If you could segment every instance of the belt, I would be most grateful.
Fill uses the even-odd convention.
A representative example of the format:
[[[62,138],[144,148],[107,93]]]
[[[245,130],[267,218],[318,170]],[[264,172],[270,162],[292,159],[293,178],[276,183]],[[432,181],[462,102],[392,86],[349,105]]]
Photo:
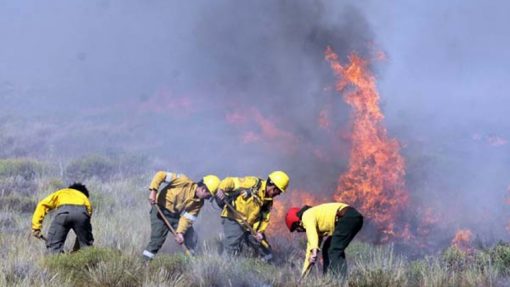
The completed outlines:
[[[335,223],[337,223],[347,212],[347,211],[351,209],[350,205],[345,207],[338,210],[337,211],[335,218]]]
[[[81,207],[86,208],[86,206],[82,204],[62,204],[60,205],[56,208],[69,207]]]

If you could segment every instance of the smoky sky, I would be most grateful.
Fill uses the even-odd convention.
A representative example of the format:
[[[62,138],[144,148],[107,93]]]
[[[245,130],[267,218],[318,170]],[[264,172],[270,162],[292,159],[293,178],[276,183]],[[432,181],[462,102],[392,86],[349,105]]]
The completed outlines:
[[[406,181],[413,200],[449,215],[444,224],[453,227],[468,227],[497,218],[491,228],[496,233],[503,233],[502,223],[510,217],[509,207],[504,202],[510,182],[510,125],[507,119],[510,109],[507,84],[510,60],[507,11],[510,5],[503,1],[390,1],[196,1],[189,3],[177,1],[0,1],[0,132],[1,156],[57,156],[67,159],[90,153],[121,151],[143,154],[155,158],[157,168],[176,169],[196,177],[211,171],[221,176],[252,174],[262,176],[275,169],[288,170],[292,178],[291,187],[326,194],[334,192],[338,178],[347,168],[349,152],[350,109],[334,91],[334,78],[322,54],[329,44],[345,63],[350,53],[355,52],[368,59],[376,77],[388,133],[401,142],[408,167]],[[373,60],[377,50],[387,55],[383,61]]]

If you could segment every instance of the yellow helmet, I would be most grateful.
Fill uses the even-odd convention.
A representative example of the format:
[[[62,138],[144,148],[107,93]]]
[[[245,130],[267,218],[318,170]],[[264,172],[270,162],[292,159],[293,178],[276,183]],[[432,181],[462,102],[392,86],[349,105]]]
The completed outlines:
[[[281,171],[274,171],[270,173],[268,177],[271,181],[277,188],[283,192],[285,192],[288,186],[290,179],[288,175],[285,172]]]
[[[202,180],[204,184],[207,188],[209,192],[210,192],[212,196],[215,196],[216,193],[219,185],[220,184],[220,180],[217,176],[213,175],[205,175]]]

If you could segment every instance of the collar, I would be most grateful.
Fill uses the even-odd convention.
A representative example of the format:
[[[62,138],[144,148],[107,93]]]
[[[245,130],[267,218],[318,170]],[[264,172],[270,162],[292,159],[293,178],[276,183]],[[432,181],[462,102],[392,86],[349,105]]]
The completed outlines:
[[[272,202],[273,200],[274,199],[270,197],[266,197],[266,190],[267,180],[260,179],[262,182],[259,189],[258,194],[260,199],[265,202]]]

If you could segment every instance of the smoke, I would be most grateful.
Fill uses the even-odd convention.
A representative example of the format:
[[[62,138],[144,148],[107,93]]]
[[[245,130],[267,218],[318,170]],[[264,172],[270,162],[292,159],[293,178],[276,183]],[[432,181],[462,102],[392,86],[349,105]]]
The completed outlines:
[[[368,8],[375,12],[369,18],[380,43],[389,54],[388,63],[377,80],[384,102],[384,109],[389,130],[394,135],[405,145],[404,153],[408,167],[407,185],[415,201],[432,208],[442,230],[435,233],[452,236],[457,228],[471,228],[475,236],[485,240],[495,240],[508,237],[504,227],[510,216],[510,209],[503,203],[509,182],[509,146],[507,142],[510,137],[507,115],[509,110],[508,91],[505,83],[509,73],[501,68],[510,64],[510,55],[507,50],[508,38],[503,27],[507,26],[509,21],[502,11],[508,7],[508,3],[501,1],[482,3],[475,1],[458,1],[411,4],[405,1],[398,1],[393,10],[385,9],[376,3]]]
[[[453,234],[457,228],[473,228],[475,234],[493,232],[495,238],[502,237],[510,213],[504,201],[509,183],[510,145],[506,80],[510,58],[505,28],[509,24],[503,8],[507,2],[451,1],[447,3],[412,3],[400,1],[390,5],[376,1],[345,1],[338,3],[331,1],[197,1],[185,4],[175,1],[100,1],[40,3],[36,1],[1,1],[0,6],[0,131],[1,157],[57,155],[70,158],[89,153],[102,153],[114,150],[147,155],[157,159],[156,167],[185,173],[195,178],[212,172],[222,176],[265,175],[275,169],[287,170],[291,176],[291,187],[328,196],[335,192],[339,174],[345,173],[350,147],[349,108],[334,90],[335,79],[323,57],[325,46],[331,46],[343,61],[352,50],[370,61],[376,75],[389,135],[400,140],[407,165],[407,187],[414,202],[431,208],[442,220],[439,224]],[[373,61],[381,48],[388,56],[381,62]]]
[[[353,5],[328,4],[322,1],[274,1],[267,3],[240,3],[233,1],[200,2],[188,5],[158,1],[148,4],[141,1],[98,1],[85,4],[54,3],[50,5],[28,4],[3,4],[14,14],[7,18],[8,25],[3,28],[7,45],[3,47],[2,95],[8,103],[6,112],[30,121],[34,115],[61,125],[52,133],[61,135],[46,139],[70,156],[77,153],[94,152],[104,146],[146,153],[167,159],[168,165],[198,174],[212,170],[231,175],[255,174],[263,176],[273,169],[284,169],[295,175],[295,186],[309,188],[325,181],[332,187],[343,163],[330,158],[345,158],[338,149],[342,144],[335,129],[347,118],[347,110],[338,96],[326,90],[333,82],[323,58],[323,50],[328,45],[345,54],[354,50],[368,55],[368,43],[374,38],[362,12]],[[328,109],[331,123],[337,125],[328,131],[319,127],[318,122],[322,109]],[[81,137],[86,134],[87,144],[74,145],[70,143]],[[232,123],[232,114],[244,118],[244,123]]]

